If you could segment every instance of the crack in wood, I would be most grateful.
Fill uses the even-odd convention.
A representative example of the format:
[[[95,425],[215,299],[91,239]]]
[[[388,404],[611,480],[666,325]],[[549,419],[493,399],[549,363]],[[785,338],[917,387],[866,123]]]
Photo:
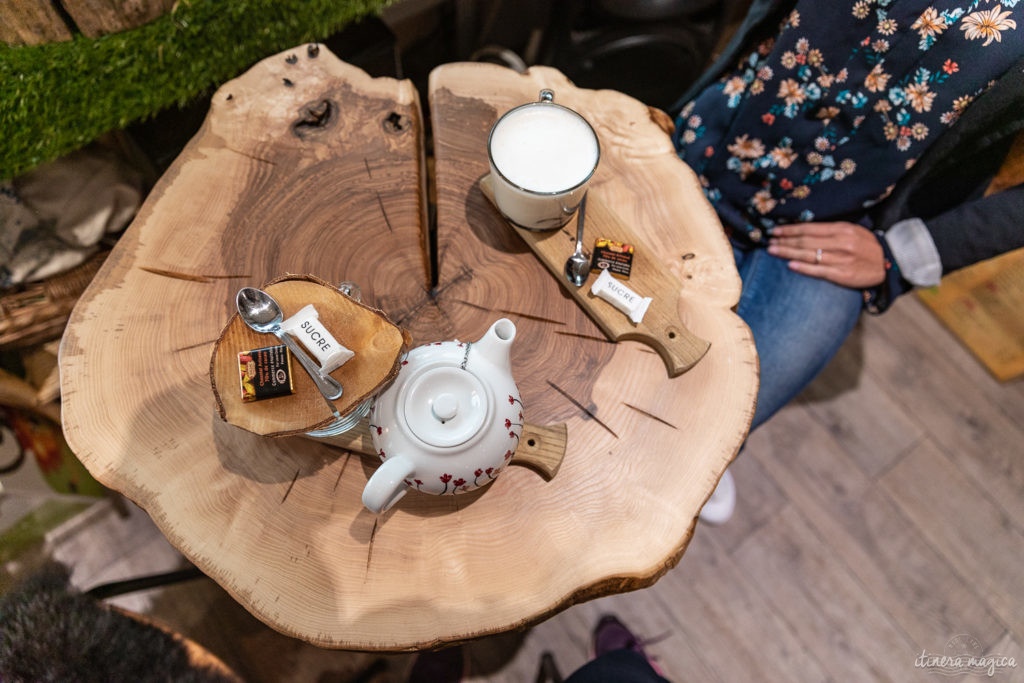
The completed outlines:
[[[295,483],[296,482],[300,472],[300,469],[297,469],[290,484],[289,485],[281,501],[282,505],[289,495],[293,488]]]
[[[535,315],[531,313],[526,313],[516,310],[510,310],[507,308],[499,308],[497,312],[509,315],[517,315],[520,317],[525,317],[529,321],[536,321],[539,323],[547,323],[551,325],[565,325],[565,324],[552,318],[541,315]]]
[[[196,282],[207,283],[217,279],[249,279],[252,277],[247,274],[232,274],[228,275],[206,274],[193,274],[170,270],[145,266],[138,266],[142,270],[154,274],[170,278]]]
[[[144,266],[138,266],[142,270],[157,275],[170,278],[194,282],[207,283],[211,281],[207,276],[184,273],[163,269],[155,268]]]
[[[473,303],[462,299],[451,299],[455,302],[492,313],[501,313],[504,315],[515,315],[526,318],[529,321],[536,321],[539,323],[547,323],[551,325],[565,325],[565,324],[551,317],[545,317],[542,315],[537,315],[530,313],[525,313],[520,310],[513,310],[510,308],[488,308],[477,303]],[[568,333],[555,333],[558,334],[570,334]]]
[[[426,294],[411,305],[399,311],[391,308],[391,314],[396,324],[403,327],[410,319],[414,317],[427,301],[429,301],[429,297]]]
[[[488,307],[477,304],[472,303],[461,299],[451,299],[451,301],[462,304],[469,307],[479,310],[491,313],[496,312],[495,310]]]
[[[447,289],[464,281],[473,279],[474,273],[469,267],[463,266],[459,274],[439,289],[431,290],[424,289],[422,297],[411,303],[401,314],[393,313],[395,322],[399,325],[404,325],[413,318],[426,306],[434,306],[450,322],[450,318],[441,306],[438,300]]]
[[[409,320],[416,317],[425,307],[430,306],[434,308],[444,320],[445,324],[440,327],[436,331],[450,337],[455,327],[451,317],[441,305],[441,303],[428,295],[421,299],[411,308],[395,321],[398,325],[403,325]]]
[[[616,438],[619,438],[616,432],[613,430],[592,412],[563,389],[548,379],[547,384],[556,390],[580,410],[593,419],[602,427]]]
[[[352,455],[351,451],[346,451],[346,457],[335,483],[332,491],[336,491],[339,485],[344,472],[347,467]]]
[[[450,247],[450,243],[446,242],[443,247],[438,253],[438,262],[441,263],[446,262],[446,256],[448,251]],[[436,225],[432,225],[431,227],[436,236]],[[433,216],[433,221],[436,222],[436,216],[437,215]],[[435,283],[435,285],[439,283]]]
[[[452,299],[451,301],[458,303],[480,310],[492,313],[498,313],[506,315],[512,315],[536,321],[559,325],[565,325],[565,323],[557,320],[513,310],[509,309],[491,308],[460,299]]]
[[[531,314],[505,309],[500,309],[497,311],[503,314],[518,316],[527,319],[557,325],[564,325],[564,322]]]
[[[428,295],[433,299],[439,298],[450,288],[466,280],[471,280],[474,274],[472,269],[464,265],[458,275],[444,285],[429,292]]]
[[[368,573],[371,563],[375,538],[378,529],[379,519],[379,515],[374,521],[373,527],[371,531],[368,547],[367,555],[366,568]]]
[[[364,160],[364,166],[365,166],[368,177],[372,179],[372,174],[370,166],[367,159],[364,157],[363,162]]]
[[[216,339],[206,341],[197,343],[186,346],[173,349],[174,352],[181,352],[204,346],[211,344],[216,343]]]
[[[597,336],[571,332],[561,331],[554,331],[554,334],[595,341],[603,343],[611,344],[615,343],[604,337],[599,337]]]
[[[674,429],[678,429],[675,425],[643,409],[625,402],[622,404],[633,410],[642,414],[647,417],[662,423]]]
[[[375,191],[378,203],[386,224],[389,230],[389,232],[393,232],[393,227],[387,215],[382,198],[379,191]]]
[[[229,146],[225,145],[224,149],[257,161],[277,166],[277,162],[264,158],[233,148]]]

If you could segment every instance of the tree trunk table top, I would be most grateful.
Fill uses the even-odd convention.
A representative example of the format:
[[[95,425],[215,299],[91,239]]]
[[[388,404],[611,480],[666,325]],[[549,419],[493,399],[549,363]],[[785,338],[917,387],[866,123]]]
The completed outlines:
[[[269,58],[216,91],[206,123],[161,180],[75,308],[60,353],[64,429],[69,444],[95,477],[143,506],[173,545],[261,620],[284,633],[324,647],[392,651],[420,649],[530,625],[580,601],[650,585],[677,563],[692,535],[697,514],[745,437],[757,397],[757,358],[749,330],[732,311],[741,290],[729,245],[692,172],[677,157],[655,111],[618,92],[578,90],[555,70],[537,67],[522,75],[491,64],[451,64],[433,71],[429,86],[436,196],[436,237],[428,228],[424,126],[418,95],[409,81],[374,79],[316,46],[302,46]],[[568,446],[560,470],[550,482],[526,468],[510,468],[484,489],[453,497],[410,493],[385,515],[375,516],[362,507],[359,494],[378,461],[304,437],[265,438],[221,421],[209,382],[210,351],[233,310],[236,291],[291,273],[360,284],[365,299],[422,342],[479,338],[496,318],[509,317],[519,327],[511,358],[528,423],[568,425]],[[491,206],[478,185],[487,171],[486,134],[501,112],[535,97],[544,86],[594,124],[603,153],[592,187],[682,284],[677,311],[683,325],[712,345],[704,357],[686,373],[670,379],[660,356],[640,342],[611,343]]]

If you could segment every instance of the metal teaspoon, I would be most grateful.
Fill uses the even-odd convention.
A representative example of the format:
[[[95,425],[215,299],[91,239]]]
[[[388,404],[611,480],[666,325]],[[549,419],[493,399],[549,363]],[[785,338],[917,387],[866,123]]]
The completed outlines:
[[[583,252],[583,244],[584,220],[587,195],[585,192],[578,209],[577,218],[577,234],[575,251],[565,263],[564,272],[567,280],[577,287],[581,287],[586,280],[590,269],[590,258]]]
[[[322,375],[318,366],[306,353],[299,344],[280,328],[283,317],[283,312],[279,304],[268,293],[256,288],[247,287],[240,289],[236,297],[236,305],[241,319],[252,329],[258,332],[274,334],[283,342],[306,370],[324,397],[333,401],[342,395],[343,390],[339,382],[329,375]]]

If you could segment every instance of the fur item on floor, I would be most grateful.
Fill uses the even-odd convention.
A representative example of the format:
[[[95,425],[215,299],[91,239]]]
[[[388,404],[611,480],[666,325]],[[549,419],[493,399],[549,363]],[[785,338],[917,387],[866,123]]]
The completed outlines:
[[[62,681],[128,681],[225,682],[233,680],[213,671],[196,668],[190,660],[184,645],[169,633],[108,608],[94,599],[80,593],[69,585],[69,570],[64,566],[53,562],[43,568],[0,599],[0,681],[11,682]]]

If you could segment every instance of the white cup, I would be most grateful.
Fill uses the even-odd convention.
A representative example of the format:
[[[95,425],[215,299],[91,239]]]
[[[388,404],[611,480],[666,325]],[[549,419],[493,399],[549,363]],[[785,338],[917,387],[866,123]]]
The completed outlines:
[[[495,204],[506,219],[517,226],[530,230],[553,230],[565,225],[578,208],[598,164],[600,153],[598,138],[590,124],[578,112],[553,102],[554,92],[542,89],[539,101],[521,105],[505,113],[492,127],[488,139],[488,153]]]

